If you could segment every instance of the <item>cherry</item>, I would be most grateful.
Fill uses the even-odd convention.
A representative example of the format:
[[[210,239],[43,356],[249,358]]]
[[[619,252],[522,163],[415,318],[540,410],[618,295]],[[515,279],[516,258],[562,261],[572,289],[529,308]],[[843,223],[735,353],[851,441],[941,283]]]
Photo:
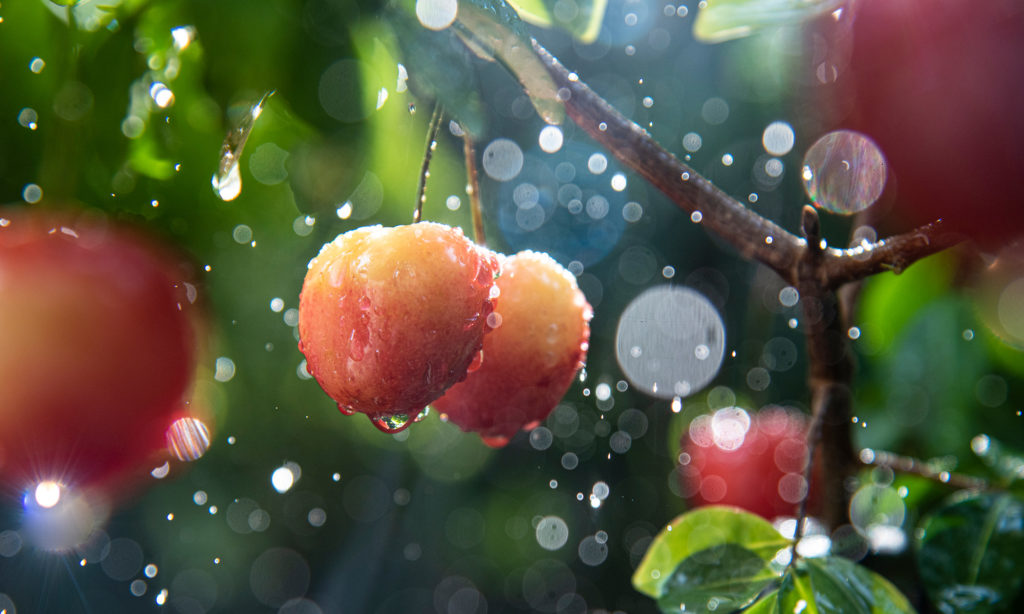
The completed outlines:
[[[712,414],[696,417],[682,438],[680,460],[680,485],[684,496],[693,507],[715,504],[736,506],[769,519],[781,516],[794,516],[797,506],[807,487],[803,474],[806,463],[806,421],[802,414],[776,407],[766,409],[752,416],[742,409],[731,407],[718,410]]]
[[[98,507],[97,498],[115,499],[133,477],[144,475],[166,456],[166,432],[175,419],[183,416],[196,363],[196,288],[189,281],[181,258],[140,232],[116,225],[94,213],[11,209],[0,211],[0,388],[0,487],[48,510],[62,500],[75,509]]]
[[[844,126],[865,133],[879,145],[891,169],[890,192],[896,197],[891,215],[896,231],[942,218],[949,228],[975,239],[982,247],[995,249],[1024,234],[1024,207],[1020,206],[1024,185],[1024,149],[1019,145],[1024,131],[1024,81],[1017,77],[1024,73],[1024,5],[1016,0],[900,0],[858,0],[843,19],[852,19],[852,52],[848,65],[839,69],[837,104],[850,105]]]
[[[494,281],[499,269],[496,255],[470,242],[460,229],[434,223],[422,222],[390,228],[376,226],[354,229],[327,243],[310,263],[300,296],[299,315],[300,349],[307,358],[307,369],[344,414],[365,413],[381,429],[391,433],[405,428],[430,403],[463,378],[481,348],[497,290]]]
[[[502,273],[497,282],[501,294],[496,310],[487,317],[487,325],[495,329],[484,338],[481,364],[462,382],[453,387],[432,406],[465,431],[478,432],[487,444],[496,447],[504,446],[519,429],[530,430],[546,417],[565,394],[575,374],[586,358],[592,310],[576,283],[574,276],[546,254],[525,251],[503,259]]]

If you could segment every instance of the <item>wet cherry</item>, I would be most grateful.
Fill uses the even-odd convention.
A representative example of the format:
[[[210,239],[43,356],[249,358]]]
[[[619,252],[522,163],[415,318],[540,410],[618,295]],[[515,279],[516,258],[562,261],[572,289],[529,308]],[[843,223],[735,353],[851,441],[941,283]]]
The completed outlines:
[[[495,254],[468,241],[460,229],[434,223],[423,222],[390,228],[375,226],[351,230],[325,245],[309,265],[300,298],[299,315],[300,348],[307,360],[308,370],[344,413],[364,412],[379,429],[395,433],[413,421],[422,409],[463,377],[482,346],[488,316],[493,310],[493,288],[499,265]]]
[[[949,228],[967,235],[986,248],[995,249],[1024,234],[1024,211],[1019,198],[1024,189],[1024,151],[1019,144],[1024,128],[1024,80],[1009,77],[1024,73],[1024,6],[1018,0],[989,0],[981,3],[970,0],[859,0],[843,17],[840,23],[852,23],[852,55],[839,66],[835,105],[849,111],[842,125],[865,133],[879,145],[893,174],[889,190],[895,198],[889,220],[896,231],[942,218]]]
[[[479,433],[487,444],[496,447],[504,446],[518,430],[533,428],[548,415],[566,393],[575,374],[586,358],[591,310],[573,275],[546,254],[525,251],[504,259],[497,285],[500,291],[497,309],[485,319],[493,331],[484,338],[482,360],[478,368],[433,404],[434,408],[464,430]]]
[[[770,519],[780,516],[795,516],[798,503],[808,488],[803,475],[806,464],[806,447],[805,438],[807,422],[801,413],[776,407],[766,409],[751,416],[742,409],[731,407],[695,418],[682,438],[679,470],[681,491],[692,507],[715,504],[736,506]]]
[[[0,398],[0,485],[5,494],[18,496],[41,489],[34,497],[44,508],[91,490],[108,499],[121,493],[131,477],[145,475],[166,456],[167,430],[182,415],[194,369],[196,349],[196,288],[188,281],[182,259],[143,234],[117,226],[95,214],[8,209],[0,212]]]

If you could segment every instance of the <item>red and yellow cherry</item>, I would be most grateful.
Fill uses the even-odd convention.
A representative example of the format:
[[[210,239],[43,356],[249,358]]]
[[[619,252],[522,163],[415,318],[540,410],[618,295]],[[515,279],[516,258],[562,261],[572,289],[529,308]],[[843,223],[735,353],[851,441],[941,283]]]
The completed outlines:
[[[587,354],[591,308],[576,283],[574,276],[546,254],[525,251],[503,259],[502,273],[497,282],[500,292],[496,310],[487,317],[487,325],[495,329],[484,338],[481,364],[431,406],[463,430],[479,433],[486,443],[495,447],[504,446],[519,429],[530,430],[545,419],[565,394]]]
[[[681,440],[680,469],[680,486],[684,496],[693,507],[712,504],[736,506],[769,519],[781,516],[795,516],[797,506],[807,489],[804,473],[807,457],[806,434],[807,422],[801,413],[780,408],[768,408],[752,416],[742,409],[731,407],[695,418]]]
[[[842,18],[852,18],[852,52],[847,69],[839,71],[840,98],[851,106],[844,126],[865,133],[879,145],[891,170],[894,205],[890,215],[898,221],[892,230],[902,230],[941,218],[950,229],[969,236],[985,248],[995,249],[1024,234],[1024,147],[1020,147],[1024,134],[1024,58],[1024,4],[1016,0],[899,0],[858,0]]]
[[[344,413],[364,412],[381,429],[390,432],[401,430],[427,406],[463,377],[481,349],[496,292],[494,280],[499,271],[497,255],[468,241],[460,229],[434,223],[423,222],[390,228],[375,226],[352,230],[327,243],[310,263],[300,296],[299,315],[300,348],[307,360],[307,369]]]
[[[88,504],[81,498],[84,492],[116,499],[134,477],[148,474],[156,457],[166,457],[166,432],[185,406],[195,367],[198,321],[194,289],[184,260],[146,235],[84,212],[0,209],[0,486],[6,494],[20,496],[48,510],[62,500],[75,509],[102,506],[93,496]]]

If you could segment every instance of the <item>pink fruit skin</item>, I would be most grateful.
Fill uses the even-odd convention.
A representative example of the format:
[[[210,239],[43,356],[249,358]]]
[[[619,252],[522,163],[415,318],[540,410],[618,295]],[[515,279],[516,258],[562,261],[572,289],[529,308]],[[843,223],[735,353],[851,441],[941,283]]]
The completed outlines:
[[[194,370],[195,350],[194,287],[186,284],[181,260],[142,235],[81,214],[0,210],[0,431],[0,483],[18,493],[42,480],[55,480],[69,487],[103,489],[113,495],[129,476],[146,473],[155,465],[147,464],[165,448],[165,430],[180,414]]]
[[[942,218],[951,229],[968,235],[984,247],[997,247],[1024,235],[1024,112],[1024,4],[1016,0],[859,0],[853,7],[853,48],[848,67],[839,74],[842,95],[851,112],[844,125],[867,134],[880,146],[892,172],[895,203],[891,214],[898,231]]]
[[[527,251],[505,258],[497,284],[501,292],[495,314],[490,321],[497,326],[484,338],[482,364],[464,380],[452,388],[432,406],[465,431],[476,432],[491,446],[502,446],[520,429],[531,429],[546,417],[563,397],[586,357],[592,311],[571,274],[547,255]]]
[[[344,413],[362,412],[374,419],[403,414],[413,417],[466,375],[467,369],[481,348],[486,328],[485,321],[493,309],[492,290],[499,266],[495,255],[471,243],[459,230],[439,224],[424,222],[391,228],[377,226],[354,229],[329,242],[311,262],[300,297],[299,317],[300,349],[306,357],[308,370]]]
[[[710,424],[695,421],[689,432],[683,435],[681,446],[687,462],[680,467],[680,487],[690,506],[697,507],[711,504],[736,506],[770,520],[780,516],[795,516],[798,500],[794,495],[800,491],[792,488],[793,482],[799,483],[799,478],[786,476],[802,476],[806,461],[806,421],[802,414],[773,407],[752,416],[751,425],[739,447],[731,450],[716,445]],[[816,502],[816,489],[812,489],[812,510]],[[787,500],[779,494],[790,486]]]

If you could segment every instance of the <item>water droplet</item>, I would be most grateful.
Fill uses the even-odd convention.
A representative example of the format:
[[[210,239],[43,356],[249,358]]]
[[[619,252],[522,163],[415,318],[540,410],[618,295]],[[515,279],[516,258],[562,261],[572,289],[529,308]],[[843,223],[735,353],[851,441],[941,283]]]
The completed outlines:
[[[482,436],[481,438],[484,444],[494,449],[505,447],[509,443],[510,439],[509,437],[501,435],[495,435],[491,436]]]
[[[723,322],[715,307],[701,294],[689,288],[665,285],[649,289],[635,299],[621,314],[616,335],[616,353],[619,364],[631,383],[656,397],[670,399],[676,396],[688,396],[702,389],[717,375],[724,356],[725,331]]]
[[[839,130],[827,134],[814,143],[804,157],[802,174],[805,190],[816,206],[841,215],[852,215],[872,205],[882,193],[886,179],[886,164],[882,153],[876,144],[865,135],[850,130]]]
[[[762,139],[762,143],[767,153],[773,156],[781,156],[790,152],[794,146],[795,140],[795,135],[793,129],[787,122],[777,121],[768,125],[763,132]]]
[[[449,27],[456,19],[458,8],[457,0],[417,0],[415,4],[415,13],[420,23],[426,28],[437,31],[443,30]]]
[[[564,141],[564,136],[562,130],[557,126],[550,125],[543,128],[539,133],[538,142],[541,149],[547,153],[554,153],[560,150]]]
[[[337,406],[340,413],[349,416],[353,415],[358,412],[352,408],[339,403]]]
[[[482,164],[486,174],[497,181],[509,181],[518,175],[522,169],[524,161],[523,152],[515,142],[509,139],[499,138],[488,144],[483,153]]]
[[[467,369],[467,373],[471,373],[477,371],[481,367],[484,357],[484,353],[482,349],[477,352],[469,365]]]
[[[257,118],[261,115],[265,102],[274,92],[269,90],[261,98],[226,136],[221,148],[217,172],[213,176],[211,182],[214,190],[218,197],[225,201],[233,200],[240,194],[242,185],[239,164],[243,150]]]
[[[399,414],[385,415],[374,417],[370,417],[371,422],[380,430],[385,433],[392,434],[398,433],[404,430],[414,422],[408,414],[400,413]]]

